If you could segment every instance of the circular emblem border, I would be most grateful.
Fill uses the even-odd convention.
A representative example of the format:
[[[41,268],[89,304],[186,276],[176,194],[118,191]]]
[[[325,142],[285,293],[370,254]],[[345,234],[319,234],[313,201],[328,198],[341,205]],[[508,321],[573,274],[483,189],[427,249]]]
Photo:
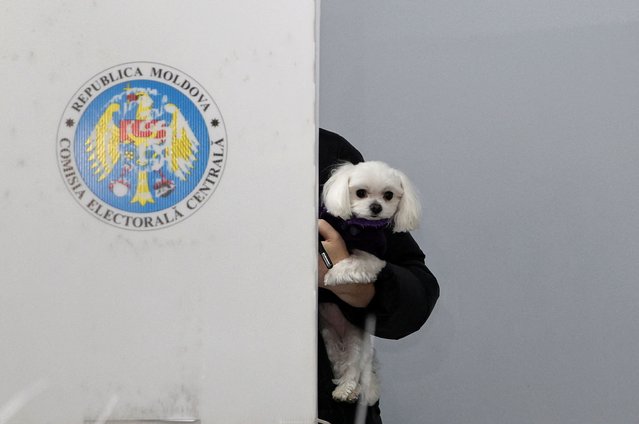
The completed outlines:
[[[91,77],[74,94],[66,107],[59,124],[56,143],[56,151],[58,166],[67,188],[79,204],[88,212],[101,221],[122,229],[142,231],[164,228],[182,221],[201,209],[213,194],[218,185],[224,170],[227,154],[227,135],[223,118],[217,105],[208,91],[189,75],[178,69],[167,65],[153,62],[128,62],[107,69]],[[205,170],[195,188],[180,201],[170,207],[153,212],[143,213],[130,212],[115,207],[100,199],[89,187],[83,178],[76,161],[75,146],[76,127],[89,105],[105,90],[115,85],[138,80],[151,80],[171,86],[186,96],[200,113],[207,126],[209,140],[197,140],[201,143],[209,142],[209,153]]]

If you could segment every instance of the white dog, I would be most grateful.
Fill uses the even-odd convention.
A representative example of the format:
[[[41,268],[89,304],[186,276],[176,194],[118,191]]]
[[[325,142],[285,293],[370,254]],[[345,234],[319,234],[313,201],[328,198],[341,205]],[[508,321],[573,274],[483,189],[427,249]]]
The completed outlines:
[[[382,162],[363,162],[356,165],[346,162],[335,169],[323,188],[322,197],[324,209],[320,216],[328,221],[343,236],[351,255],[334,265],[326,274],[324,281],[326,286],[341,284],[374,282],[382,269],[386,266],[386,262],[378,257],[384,254],[386,247],[385,230],[392,228],[392,232],[405,232],[417,228],[421,217],[421,209],[416,192],[406,176]],[[346,320],[337,306],[329,303],[321,303],[320,308],[320,327],[337,386],[332,395],[335,400],[353,402],[363,395],[366,402],[372,406],[379,398],[380,385],[376,374],[374,354],[370,335]]]

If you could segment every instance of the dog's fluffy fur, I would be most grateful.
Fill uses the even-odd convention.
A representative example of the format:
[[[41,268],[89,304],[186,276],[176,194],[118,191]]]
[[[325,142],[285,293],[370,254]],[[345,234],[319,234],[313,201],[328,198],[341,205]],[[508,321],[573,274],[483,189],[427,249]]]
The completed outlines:
[[[370,220],[390,220],[394,232],[405,232],[417,228],[421,217],[421,209],[416,192],[407,177],[401,172],[382,162],[363,162],[356,165],[346,162],[335,169],[323,187],[322,196],[324,207],[328,213],[344,220],[355,218]],[[336,305],[323,303],[320,307],[320,327],[337,386],[332,395],[336,401],[354,402],[362,395],[370,406],[379,400],[380,385],[376,372],[376,367],[372,343],[369,335],[346,320]],[[339,262],[326,273],[324,282],[326,286],[355,283],[372,283],[387,263],[370,253],[355,249],[350,252],[350,257]]]

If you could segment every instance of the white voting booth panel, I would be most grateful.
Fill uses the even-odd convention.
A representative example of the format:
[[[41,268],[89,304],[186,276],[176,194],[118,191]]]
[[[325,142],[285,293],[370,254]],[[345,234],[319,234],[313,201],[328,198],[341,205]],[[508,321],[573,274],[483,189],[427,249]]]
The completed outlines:
[[[203,423],[311,423],[316,417],[316,235],[315,0],[196,0],[185,2],[162,0],[73,0],[35,1],[3,0],[0,5],[1,128],[4,132],[0,162],[0,423],[75,424],[118,421],[130,423],[175,420]]]

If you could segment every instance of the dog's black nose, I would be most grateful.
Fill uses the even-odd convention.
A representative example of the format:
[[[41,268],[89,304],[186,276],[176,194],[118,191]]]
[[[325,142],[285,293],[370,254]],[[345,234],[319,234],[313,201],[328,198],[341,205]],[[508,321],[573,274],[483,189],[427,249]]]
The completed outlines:
[[[383,208],[382,207],[379,203],[371,203],[369,207],[372,213],[376,215],[380,213],[381,212]]]

